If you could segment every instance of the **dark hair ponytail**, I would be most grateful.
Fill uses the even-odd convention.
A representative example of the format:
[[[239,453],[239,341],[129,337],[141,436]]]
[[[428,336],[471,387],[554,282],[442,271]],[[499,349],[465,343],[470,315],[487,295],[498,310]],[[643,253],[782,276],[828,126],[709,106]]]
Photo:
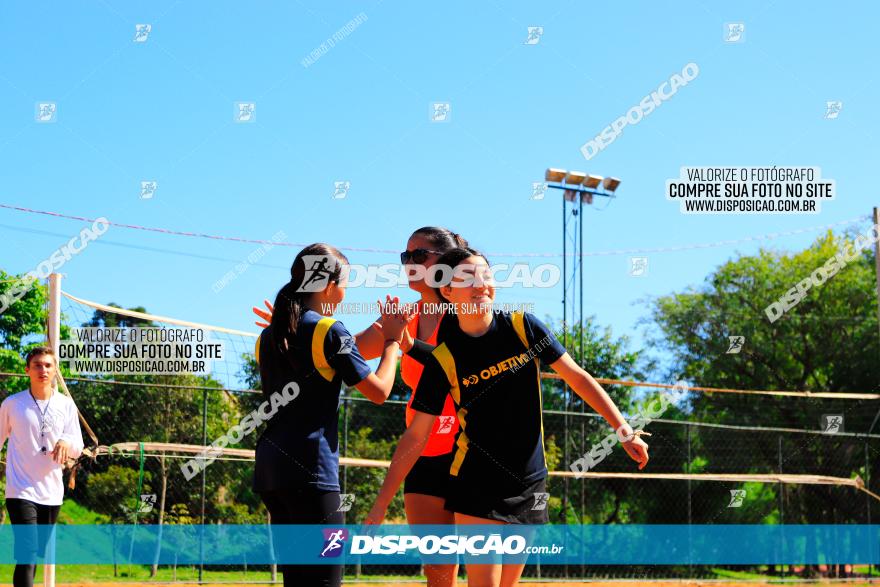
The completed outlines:
[[[291,280],[279,290],[276,297],[270,326],[273,345],[281,354],[289,349],[294,339],[299,321],[305,310],[305,301],[311,293],[323,290],[330,282],[339,283],[344,267],[349,261],[336,247],[323,243],[315,243],[307,246],[298,253],[291,267]]]
[[[466,246],[464,247],[457,247],[449,250],[439,257],[435,264],[428,271],[435,271],[431,275],[433,283],[441,283],[437,286],[433,287],[440,299],[448,301],[443,295],[440,289],[451,282],[451,275],[448,281],[439,282],[436,271],[441,271],[440,267],[449,267],[453,270],[465,260],[470,257],[475,256],[483,258],[488,265],[489,262],[486,256],[482,253],[472,248]]]
[[[468,247],[468,241],[459,235],[444,227],[426,226],[415,230],[411,236],[418,235],[426,239],[434,249],[441,252],[445,252],[455,248],[464,248]]]

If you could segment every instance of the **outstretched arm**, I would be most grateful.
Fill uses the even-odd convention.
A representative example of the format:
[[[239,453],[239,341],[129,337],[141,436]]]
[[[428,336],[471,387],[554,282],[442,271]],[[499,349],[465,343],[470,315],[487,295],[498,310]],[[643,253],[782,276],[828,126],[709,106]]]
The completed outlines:
[[[639,463],[639,470],[643,469],[648,463],[648,445],[636,435],[608,394],[594,378],[574,361],[569,354],[565,353],[556,361],[549,365],[587,404],[604,418],[617,433],[628,455],[635,461]]]

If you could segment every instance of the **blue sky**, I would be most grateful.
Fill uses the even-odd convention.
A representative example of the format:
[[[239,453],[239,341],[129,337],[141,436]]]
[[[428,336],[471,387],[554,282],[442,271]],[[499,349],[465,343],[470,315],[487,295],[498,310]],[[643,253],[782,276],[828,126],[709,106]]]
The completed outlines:
[[[864,66],[877,51],[875,4],[782,3],[696,1],[615,5],[573,2],[447,2],[430,5],[390,2],[340,3],[106,1],[47,4],[0,2],[0,112],[0,203],[143,226],[265,240],[282,230],[293,243],[324,241],[343,247],[402,250],[412,229],[429,224],[453,227],[498,263],[518,260],[491,253],[562,252],[561,207],[558,192],[532,201],[531,186],[549,165],[622,178],[617,200],[586,210],[585,250],[589,252],[709,243],[832,223],[868,214],[877,202],[873,164],[878,160],[877,68]],[[211,286],[258,246],[114,228],[63,267],[65,289],[74,295],[210,324],[252,330],[251,305],[277,292],[298,249],[277,247],[217,294]],[[816,166],[837,184],[838,196],[817,215],[684,215],[664,197],[665,180],[678,176],[680,166]],[[585,258],[585,310],[619,334],[642,340],[636,321],[648,312],[638,300],[694,286],[728,257],[758,250],[751,244],[650,254],[647,276],[630,277],[630,254]],[[32,269],[87,223],[0,209],[0,268],[18,274]],[[691,61],[699,64],[699,76],[588,162],[578,148]],[[500,301],[535,302],[537,315],[561,316],[561,288],[503,291]],[[300,61],[362,12],[366,20],[307,68]],[[783,250],[805,247],[818,233],[810,232],[764,243]],[[233,122],[234,102],[255,102],[256,121],[247,125]],[[36,102],[57,103],[57,122],[45,125],[34,121]],[[394,263],[396,254],[349,252],[352,263]],[[432,102],[450,102],[451,122],[431,123],[428,112]],[[744,22],[744,42],[724,43],[724,24]],[[348,301],[372,301],[384,291],[350,290]],[[838,119],[823,119],[828,99],[844,103]],[[154,199],[139,198],[142,180],[159,182]],[[334,181],[352,182],[346,199],[333,199]],[[525,45],[529,25],[544,27],[539,44]],[[138,23],[152,25],[146,42],[133,42]],[[372,316],[346,316],[350,329],[362,328]]]

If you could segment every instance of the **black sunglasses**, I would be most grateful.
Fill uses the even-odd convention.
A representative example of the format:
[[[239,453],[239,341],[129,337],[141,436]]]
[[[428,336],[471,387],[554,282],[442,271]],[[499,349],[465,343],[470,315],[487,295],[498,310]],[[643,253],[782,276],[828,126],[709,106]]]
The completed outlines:
[[[400,253],[401,264],[407,264],[411,262],[418,264],[423,263],[427,258],[427,254],[435,254],[439,255],[443,253],[438,251],[421,248],[417,248],[412,251],[405,251]]]

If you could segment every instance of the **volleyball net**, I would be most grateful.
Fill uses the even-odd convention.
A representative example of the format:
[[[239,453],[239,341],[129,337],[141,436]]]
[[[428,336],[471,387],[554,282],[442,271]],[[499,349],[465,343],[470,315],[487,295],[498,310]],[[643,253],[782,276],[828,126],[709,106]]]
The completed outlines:
[[[649,413],[651,460],[647,472],[639,472],[618,444],[607,443],[608,425],[588,409],[544,411],[545,450],[549,470],[547,506],[552,524],[871,524],[880,506],[876,481],[880,459],[880,435],[867,433],[880,404],[872,391],[844,395],[768,390],[718,390],[693,386],[662,414]],[[210,374],[102,374],[65,372],[66,386],[99,440],[95,458],[80,467],[76,487],[67,495],[83,512],[80,523],[194,524],[265,524],[267,512],[252,489],[253,451],[261,428],[242,435],[242,421],[264,403],[253,354],[256,334],[113,307],[64,293],[59,302],[62,341],[80,327],[198,328],[225,347],[222,360],[214,360]],[[351,389],[344,390],[339,412],[340,481],[346,501],[345,523],[363,522],[381,485],[387,464],[405,427],[404,410],[409,391],[398,378],[391,399],[382,406],[373,405]],[[542,577],[643,578],[712,576],[708,568],[590,567],[575,569],[546,567],[538,571]],[[671,388],[674,384],[608,380],[595,373],[620,405],[646,405],[653,396]],[[736,425],[693,420],[695,402],[708,402],[724,411],[739,407],[744,421]],[[775,412],[798,414],[786,423],[814,421],[814,427],[768,426],[759,416]],[[358,568],[359,573],[408,576],[419,573],[418,567]],[[566,393],[557,377],[547,373],[542,381],[545,397]],[[402,494],[398,494],[388,510],[387,521],[405,522]],[[4,390],[22,389],[28,382],[17,374],[0,375]],[[206,449],[222,436],[228,441],[222,447]]]

